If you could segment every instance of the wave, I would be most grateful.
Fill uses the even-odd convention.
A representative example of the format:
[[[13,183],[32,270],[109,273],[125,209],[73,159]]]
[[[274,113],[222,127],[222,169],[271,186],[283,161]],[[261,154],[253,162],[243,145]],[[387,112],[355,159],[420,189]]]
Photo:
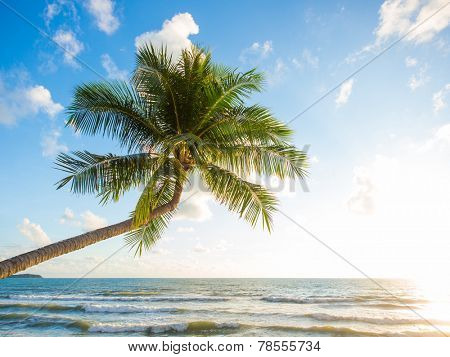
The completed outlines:
[[[84,305],[82,307],[83,311],[87,312],[91,312],[98,313],[96,312],[109,313],[146,313],[144,312],[153,313],[168,313],[172,312],[173,313],[181,311],[176,308],[155,308],[143,306],[129,305]]]
[[[68,318],[57,316],[39,316],[31,314],[21,313],[10,313],[8,314],[0,314],[0,321],[8,321],[4,323],[11,324],[18,323],[26,325],[28,327],[37,328],[50,327],[61,326],[67,328],[74,328],[83,331],[87,331],[91,325],[88,321]]]
[[[97,305],[93,304],[85,305],[67,305],[47,304],[49,305],[41,304],[22,304],[18,303],[16,304],[0,304],[0,309],[5,309],[9,308],[14,309],[31,309],[43,311],[62,311],[60,312],[69,311],[81,311],[93,313],[173,313],[182,311],[181,309],[169,307],[158,308],[134,305]]]
[[[413,305],[405,304],[385,303],[373,303],[366,305],[366,306],[370,308],[375,308],[388,310],[403,309],[408,309],[408,310],[417,308],[417,306]]]
[[[340,321],[345,322],[360,322],[372,324],[383,325],[404,325],[402,324],[411,325],[428,325],[429,323],[423,319],[394,318],[387,317],[381,318],[372,317],[352,316],[348,316],[334,315],[323,313],[312,313],[308,314],[304,314],[303,316],[309,318],[320,321],[325,321],[336,322]],[[443,322],[435,321],[432,322],[438,324]]]
[[[402,306],[407,309],[409,304],[421,304],[429,302],[425,299],[403,298],[388,297],[370,296],[354,296],[344,297],[328,296],[306,297],[300,298],[294,297],[272,296],[267,296],[260,299],[260,300],[273,303],[283,303],[306,304],[314,304],[347,303],[372,303],[372,301],[380,301],[382,305],[387,301],[386,305]]]
[[[10,313],[8,314],[0,314],[0,321],[7,320],[21,320],[29,318],[31,316],[30,314],[18,313]]]
[[[147,296],[158,295],[161,293],[158,291],[106,291],[98,294],[98,295],[105,296]]]
[[[0,309],[32,309],[48,311],[80,311],[84,309],[81,305],[73,306],[53,304],[29,304],[17,303],[13,303],[11,304],[0,304]]]
[[[127,333],[139,332],[150,336],[162,334],[180,335],[187,334],[206,334],[225,333],[229,331],[252,329],[299,333],[306,333],[330,336],[382,336],[382,334],[374,332],[353,329],[353,328],[329,326],[319,326],[303,327],[295,326],[273,325],[266,326],[256,325],[249,325],[230,322],[198,321],[193,321],[149,326],[146,324],[118,324],[104,323],[93,326],[89,328],[89,332],[104,333]]]
[[[371,337],[384,336],[379,333],[362,330],[357,330],[353,328],[332,326],[313,326],[309,327],[287,326],[282,326],[277,325],[273,326],[261,326],[259,327],[272,330],[298,332],[315,334],[328,336],[343,337]]]
[[[228,298],[203,296],[166,296],[162,297],[154,296],[98,296],[76,295],[62,295],[58,296],[46,295],[23,295],[19,294],[17,295],[9,295],[9,299],[24,300],[34,300],[67,301],[138,301],[161,302],[221,302],[228,301]]]
[[[237,323],[205,321],[196,321],[192,322],[185,322],[148,326],[150,325],[142,323],[140,324],[120,324],[102,323],[90,327],[89,332],[106,333],[142,332],[144,332],[148,335],[166,334],[189,333],[197,333],[235,329],[238,329],[241,325]]]
[[[270,296],[259,299],[266,302],[275,303],[283,303],[306,304],[330,303],[340,303],[340,302],[344,303],[360,301],[354,298],[346,297],[338,298],[340,297],[321,297],[313,298],[309,297],[301,298],[286,297]]]
[[[60,320],[54,319],[56,320],[51,320],[35,321],[28,323],[28,326],[37,328],[54,327],[59,326],[67,328],[71,328],[86,332],[91,327],[91,323],[87,321],[83,320],[78,320],[68,321]]]

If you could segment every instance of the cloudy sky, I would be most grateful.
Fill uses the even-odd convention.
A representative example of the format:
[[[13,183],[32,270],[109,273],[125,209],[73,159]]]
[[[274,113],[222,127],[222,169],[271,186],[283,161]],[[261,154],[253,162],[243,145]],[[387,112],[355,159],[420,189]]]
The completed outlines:
[[[91,277],[362,277],[360,273],[332,252],[331,248],[371,277],[446,277],[450,272],[450,65],[450,5],[444,0],[338,1],[284,1],[233,1],[221,4],[191,1],[150,2],[101,0],[5,1],[0,13],[2,40],[0,58],[0,258],[5,258],[127,218],[138,195],[134,191],[118,203],[103,207],[95,197],[75,196],[64,190],[56,191],[54,184],[62,175],[52,167],[57,152],[85,149],[99,153],[118,152],[117,144],[105,139],[78,136],[64,126],[64,108],[69,106],[74,85],[97,79],[127,79],[133,68],[136,47],[143,43],[166,44],[174,54],[193,43],[209,47],[216,61],[245,70],[255,66],[266,74],[265,92],[251,99],[270,107],[276,115],[295,129],[295,145],[308,148],[311,161],[309,178],[305,184],[280,183],[267,179],[266,184],[280,195],[280,214],[275,215],[275,231],[270,235],[259,229],[253,229],[210,199],[208,194],[193,188],[194,195],[184,203],[163,240],[141,258],[136,258],[125,248],[94,271]],[[51,277],[79,277],[124,245],[119,237],[42,264],[28,271]],[[356,74],[352,74],[394,43],[390,48]],[[333,88],[336,88],[303,114],[297,116]],[[314,238],[299,227],[314,233]]]

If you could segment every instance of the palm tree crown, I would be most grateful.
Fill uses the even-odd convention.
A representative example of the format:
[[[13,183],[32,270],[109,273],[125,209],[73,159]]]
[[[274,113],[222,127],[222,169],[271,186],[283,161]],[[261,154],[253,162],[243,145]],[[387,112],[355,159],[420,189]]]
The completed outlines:
[[[268,109],[259,105],[246,105],[245,101],[251,94],[262,90],[263,75],[253,70],[244,73],[212,63],[210,52],[194,47],[184,50],[178,58],[172,58],[164,48],[156,49],[150,45],[138,49],[136,67],[129,84],[121,81],[89,83],[76,88],[73,102],[68,109],[69,118],[67,124],[77,132],[89,135],[101,135],[117,140],[127,154],[122,156],[112,154],[100,155],[82,151],[58,155],[57,167],[69,175],[57,183],[59,189],[68,184],[73,193],[97,193],[102,203],[118,200],[125,192],[139,187],[143,189],[132,214],[132,229],[125,239],[140,253],[160,238],[176,207],[154,218],[151,213],[160,206],[169,204],[175,195],[180,195],[184,186],[194,174],[201,178],[216,199],[254,226],[259,219],[270,232],[272,225],[272,214],[276,209],[277,202],[272,193],[262,186],[246,181],[250,175],[274,175],[280,178],[305,178],[306,154],[289,143],[292,132],[286,125],[274,118]]]

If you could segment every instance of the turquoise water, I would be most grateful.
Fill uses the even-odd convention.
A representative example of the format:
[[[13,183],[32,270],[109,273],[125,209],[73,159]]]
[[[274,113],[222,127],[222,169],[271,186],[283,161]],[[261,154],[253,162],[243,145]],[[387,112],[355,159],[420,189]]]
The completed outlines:
[[[383,280],[379,281],[393,296],[370,281],[361,279],[84,279],[77,282],[73,279],[7,279],[0,281],[0,336],[231,336],[440,336],[443,332],[450,335],[450,296],[446,294],[432,294],[407,281]]]

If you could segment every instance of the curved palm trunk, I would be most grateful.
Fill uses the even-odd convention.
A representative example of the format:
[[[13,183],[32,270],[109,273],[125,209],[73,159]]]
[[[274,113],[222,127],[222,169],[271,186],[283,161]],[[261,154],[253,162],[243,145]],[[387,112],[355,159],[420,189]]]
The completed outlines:
[[[53,258],[72,252],[101,241],[114,237],[132,230],[132,218],[124,221],[102,228],[51,244],[43,247],[0,262],[0,280],[16,273]],[[182,185],[177,185],[172,199],[167,203],[154,209],[151,213],[148,220],[149,221],[166,213],[175,210],[180,201],[182,190]]]

